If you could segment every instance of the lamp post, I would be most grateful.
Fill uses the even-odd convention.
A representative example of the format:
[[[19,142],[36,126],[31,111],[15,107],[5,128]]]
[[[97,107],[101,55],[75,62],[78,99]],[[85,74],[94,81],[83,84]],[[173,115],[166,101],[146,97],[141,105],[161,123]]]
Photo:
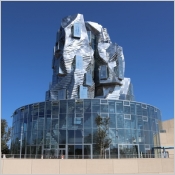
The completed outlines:
[[[21,139],[19,140],[20,142],[20,158],[21,160],[21,156],[22,146],[22,140],[23,130],[23,126],[21,126]]]

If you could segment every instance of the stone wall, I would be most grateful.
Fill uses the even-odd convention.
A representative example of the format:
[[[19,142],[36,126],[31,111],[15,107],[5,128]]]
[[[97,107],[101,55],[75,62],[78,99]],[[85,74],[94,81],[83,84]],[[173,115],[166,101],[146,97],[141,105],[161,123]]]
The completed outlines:
[[[164,121],[162,123],[162,129],[167,131],[165,132],[167,133],[160,133],[160,142],[162,147],[170,147],[174,146],[174,117],[173,119]],[[173,157],[174,157],[174,149],[166,149],[166,151],[168,151],[170,156]]]
[[[144,173],[169,174],[173,174],[174,170],[174,159],[172,158],[166,158],[162,159],[154,158],[147,158],[143,159],[141,158],[139,159],[104,159],[106,160],[98,159],[84,159],[80,160],[80,159],[76,160],[76,159],[72,160],[68,159],[61,160],[55,159],[1,159],[1,174],[115,174],[128,173],[132,174],[137,173],[135,174]]]

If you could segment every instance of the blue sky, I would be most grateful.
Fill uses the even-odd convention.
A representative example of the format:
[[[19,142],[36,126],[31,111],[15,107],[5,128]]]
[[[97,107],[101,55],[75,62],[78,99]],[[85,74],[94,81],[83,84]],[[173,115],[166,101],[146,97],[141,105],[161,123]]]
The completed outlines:
[[[6,118],[10,126],[13,119],[11,117],[15,109],[31,103],[40,102],[45,100],[45,92],[48,88],[51,81],[52,73],[51,65],[53,50],[56,38],[56,33],[60,26],[61,19],[66,16],[79,13],[84,15],[84,21],[90,21],[97,22],[107,29],[112,41],[123,47],[125,59],[125,77],[130,77],[134,87],[135,100],[141,102],[153,105],[159,108],[162,113],[162,120],[170,119],[174,117],[174,6],[173,2],[2,2],[1,7],[1,41],[2,45],[1,52],[1,68],[2,108],[2,118]]]

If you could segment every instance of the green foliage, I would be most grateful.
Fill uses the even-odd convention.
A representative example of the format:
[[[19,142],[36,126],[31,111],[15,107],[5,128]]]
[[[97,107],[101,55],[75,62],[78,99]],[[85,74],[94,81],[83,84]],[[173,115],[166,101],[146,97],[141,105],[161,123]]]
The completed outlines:
[[[10,153],[10,152],[9,148],[7,144],[11,137],[11,128],[9,128],[6,120],[5,119],[1,119],[1,150],[2,154],[6,154]]]
[[[95,120],[97,127],[97,131],[95,135],[94,134],[94,138],[96,143],[96,150],[100,155],[101,158],[104,158],[105,150],[105,149],[109,148],[110,144],[112,141],[109,137],[108,133],[109,129],[109,123],[110,119],[109,117],[103,118],[101,116],[97,116]]]

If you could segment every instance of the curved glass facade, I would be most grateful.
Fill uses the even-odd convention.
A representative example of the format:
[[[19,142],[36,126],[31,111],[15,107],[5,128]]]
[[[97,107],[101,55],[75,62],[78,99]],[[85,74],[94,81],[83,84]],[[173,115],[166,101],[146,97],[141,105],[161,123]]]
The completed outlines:
[[[131,101],[95,99],[85,99],[73,100],[62,100],[51,102],[52,101],[36,103],[24,106],[16,110],[13,115],[13,124],[11,146],[12,154],[21,154],[29,156],[41,156],[42,153],[44,156],[51,155],[55,157],[60,157],[61,154],[64,154],[66,158],[96,158],[99,154],[98,150],[95,149],[95,144],[97,144],[93,136],[97,129],[95,119],[99,114],[102,118],[107,116],[110,118],[109,131],[108,130],[109,136],[112,140],[110,147],[105,154],[106,157],[115,158],[127,157],[127,155],[137,155],[137,157],[148,154],[156,154],[154,147],[160,146],[159,131],[159,123],[161,120],[160,110],[152,106],[137,102]],[[22,142],[18,141],[22,138]],[[22,148],[20,151],[20,143]]]

